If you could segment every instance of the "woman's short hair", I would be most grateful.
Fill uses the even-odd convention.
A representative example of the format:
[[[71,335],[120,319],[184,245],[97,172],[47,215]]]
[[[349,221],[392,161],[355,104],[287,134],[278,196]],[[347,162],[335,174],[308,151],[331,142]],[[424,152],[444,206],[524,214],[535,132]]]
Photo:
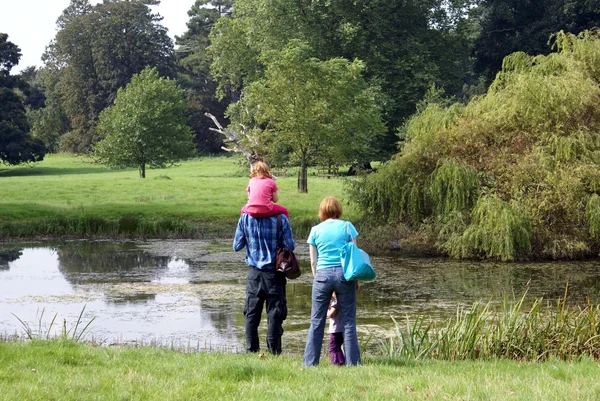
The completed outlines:
[[[319,211],[319,220],[324,221],[331,218],[335,219],[339,219],[342,215],[342,206],[340,201],[334,197],[330,196],[323,199],[320,204]]]
[[[259,177],[264,178],[262,177],[272,178],[269,167],[266,163],[261,161],[256,161],[258,162],[253,163],[251,167],[250,179],[251,178],[255,177]]]

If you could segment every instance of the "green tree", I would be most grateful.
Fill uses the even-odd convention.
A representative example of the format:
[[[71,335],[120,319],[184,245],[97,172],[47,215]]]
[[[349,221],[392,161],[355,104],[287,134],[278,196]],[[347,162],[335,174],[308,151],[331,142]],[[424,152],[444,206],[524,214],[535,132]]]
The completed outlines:
[[[105,137],[94,147],[94,152],[100,161],[112,168],[138,167],[141,179],[146,177],[146,166],[153,168],[164,168],[193,155],[193,136],[184,115],[187,106],[184,93],[174,80],[160,77],[156,68],[147,68],[139,74],[134,75],[130,83],[123,89],[119,89],[114,105],[102,111],[97,131]]]
[[[340,164],[369,159],[373,142],[384,130],[380,109],[376,100],[378,91],[367,84],[362,75],[365,65],[358,60],[352,62],[339,58],[321,61],[312,56],[312,49],[307,45],[297,41],[291,41],[284,51],[267,53],[264,61],[267,66],[264,78],[249,85],[244,92],[241,103],[232,107],[230,118],[238,121],[246,115],[246,109],[261,129],[254,132],[266,146],[273,151],[284,146],[291,157],[290,162],[300,166],[297,189],[301,192],[307,192],[307,168],[319,160],[331,159]]]
[[[552,49],[548,44],[550,35],[561,30],[575,34],[585,30],[600,26],[600,6],[598,1],[566,0],[483,0],[482,5],[481,33],[475,44],[476,70],[485,75],[487,82],[491,82],[501,68],[504,57],[514,52],[521,51],[531,55],[551,53]]]
[[[428,88],[434,83],[453,96],[462,92],[465,76],[470,80],[471,65],[470,52],[474,36],[471,27],[464,24],[475,1],[461,0],[402,0],[311,1],[281,0],[276,2],[267,0],[237,0],[231,18],[220,19],[212,32],[210,51],[214,58],[212,68],[223,94],[232,93],[263,77],[265,68],[264,55],[270,51],[284,49],[290,40],[298,39],[307,43],[315,50],[315,57],[322,60],[340,57],[350,60],[357,58],[365,62],[364,76],[369,83],[381,87],[385,98],[383,114],[388,130],[375,146],[379,153],[379,158],[385,158],[396,149],[396,131],[413,112]]]
[[[48,152],[57,152],[59,149],[60,137],[69,131],[69,123],[57,97],[57,91],[49,88],[54,88],[58,83],[58,74],[47,68],[33,69],[33,67],[22,72],[23,79],[28,83],[31,89],[25,101],[28,119],[34,136],[43,140]]]
[[[92,7],[87,0],[72,0],[70,5],[57,22],[59,29],[54,40],[47,49],[45,59],[51,81],[46,88],[47,96],[57,101],[57,109],[64,111],[68,121],[69,132],[61,138],[61,148],[66,151],[85,152],[99,139],[96,129],[99,113],[114,100],[118,89],[127,84],[133,75],[148,66],[156,67],[162,75],[172,76],[174,70],[173,45],[165,27],[160,24],[161,17],[153,13],[149,6],[159,4],[158,0],[105,1]]]
[[[42,69],[38,69],[34,66],[26,68],[20,72],[19,77],[26,86],[23,90],[25,96],[24,103],[25,106],[33,110],[37,110],[43,108],[46,100],[43,85],[43,78],[41,78]]]
[[[187,31],[181,36],[176,37],[177,49],[176,53],[179,69],[178,80],[187,93],[189,106],[188,115],[191,128],[195,134],[198,151],[208,153],[222,152],[223,139],[221,135],[211,130],[204,113],[209,112],[222,121],[228,103],[224,100],[219,100],[216,95],[217,84],[210,75],[211,58],[206,49],[210,44],[209,34],[216,21],[230,13],[233,0],[217,1],[197,0],[188,12]]]
[[[15,44],[8,40],[8,34],[0,33],[0,161],[7,164],[14,165],[29,162],[34,162],[42,160],[45,154],[45,148],[43,142],[31,135],[29,131],[29,126],[23,101],[16,93],[16,89],[19,85],[19,78],[10,75],[10,70],[17,65],[21,55],[20,50]]]
[[[45,87],[49,87],[53,85],[49,72],[47,68],[36,69],[35,67],[29,67],[22,71],[20,77],[27,83],[28,88],[24,90],[25,97],[24,104],[26,107],[28,120],[31,127],[32,135],[42,140],[48,152],[55,152],[59,150],[59,141],[61,136],[68,131],[68,122],[65,115],[56,99],[56,95],[54,91],[47,91],[52,95],[47,98]]]

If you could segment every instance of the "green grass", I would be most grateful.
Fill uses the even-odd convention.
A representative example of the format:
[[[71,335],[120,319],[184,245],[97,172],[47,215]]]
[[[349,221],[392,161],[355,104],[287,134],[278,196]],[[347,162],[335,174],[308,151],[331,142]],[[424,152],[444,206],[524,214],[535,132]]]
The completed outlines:
[[[525,363],[507,360],[446,362],[438,361],[417,362],[409,364],[391,364],[382,359],[366,358],[362,366],[351,368],[332,367],[326,360],[317,368],[301,369],[301,357],[284,356],[276,357],[267,354],[262,359],[258,354],[186,353],[149,347],[139,349],[94,347],[90,345],[61,340],[22,343],[0,342],[0,400],[268,400],[528,400],[595,400],[600,398],[599,366],[594,360],[586,359],[571,363],[556,361],[541,363]]]
[[[0,168],[0,185],[3,195],[0,200],[3,215],[0,219],[0,237],[14,237],[44,235],[112,235],[121,233],[157,236],[165,234],[194,235],[200,233],[232,233],[241,208],[247,199],[248,168],[236,157],[208,157],[182,162],[179,166],[158,170],[148,170],[146,179],[140,179],[136,169],[110,170],[86,158],[66,155],[48,155],[44,161],[30,166],[6,167]],[[328,194],[344,199],[342,180],[309,176],[308,193],[297,193],[297,181],[294,171],[288,170],[288,176],[278,178],[280,203],[289,209],[295,232],[304,233],[315,223],[320,200]],[[353,219],[358,214],[351,208],[346,206],[345,217]],[[134,220],[134,229],[123,229],[128,224],[122,220]]]

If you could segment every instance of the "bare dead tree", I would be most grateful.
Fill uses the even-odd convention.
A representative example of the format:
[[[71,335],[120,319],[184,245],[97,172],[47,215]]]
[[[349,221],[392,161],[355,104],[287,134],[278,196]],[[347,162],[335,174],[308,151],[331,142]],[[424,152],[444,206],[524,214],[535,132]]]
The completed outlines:
[[[242,153],[248,161],[249,165],[252,165],[253,163],[262,159],[254,150],[250,150],[242,144],[240,135],[245,135],[245,130],[243,126],[241,134],[231,129],[223,127],[219,122],[215,116],[207,112],[204,114],[211,119],[217,128],[210,127],[209,130],[222,134],[225,138],[224,142],[231,147],[225,146],[220,147],[225,151],[230,152]]]

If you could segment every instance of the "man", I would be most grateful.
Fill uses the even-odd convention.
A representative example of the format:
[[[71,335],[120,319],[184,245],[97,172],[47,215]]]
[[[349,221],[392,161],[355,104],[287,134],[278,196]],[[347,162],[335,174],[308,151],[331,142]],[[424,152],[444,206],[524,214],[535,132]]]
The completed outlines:
[[[287,318],[286,279],[283,273],[277,272],[275,267],[277,246],[279,238],[284,246],[294,251],[295,246],[289,221],[286,216],[282,214],[268,217],[256,218],[244,213],[239,219],[232,248],[237,252],[246,246],[246,254],[245,261],[249,267],[246,282],[246,296],[244,308],[246,345],[247,352],[259,352],[258,328],[261,318],[264,303],[266,302],[267,322],[267,348],[270,353],[277,355],[281,353],[281,339],[283,332],[283,321]],[[281,220],[281,229],[278,233],[278,215]]]

